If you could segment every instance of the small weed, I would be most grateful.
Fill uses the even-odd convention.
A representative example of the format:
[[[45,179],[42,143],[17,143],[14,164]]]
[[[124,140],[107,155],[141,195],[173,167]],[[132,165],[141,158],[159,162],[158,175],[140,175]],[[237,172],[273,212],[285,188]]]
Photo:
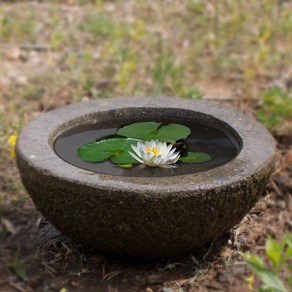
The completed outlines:
[[[78,88],[81,95],[89,95],[95,97],[97,97],[97,93],[95,87],[96,80],[95,77],[94,72],[82,70],[80,73],[79,77]]]
[[[65,40],[64,35],[60,32],[55,32],[51,35],[50,40],[50,44],[53,50],[59,50],[62,46],[63,45]]]
[[[242,254],[242,255],[256,276],[261,280],[263,284],[261,288],[257,289],[258,292],[287,292],[285,285],[286,283],[292,290],[292,233],[284,235],[282,241],[278,242],[273,239],[269,236],[267,239],[265,247],[265,259],[256,254],[252,254],[246,253]],[[289,274],[288,278],[280,279],[281,271],[288,267]],[[264,262],[268,259],[269,265]],[[249,280],[249,286],[253,286],[250,282]]]
[[[162,48],[151,69],[151,72],[153,84],[153,90],[154,94],[160,95],[165,92],[169,92],[175,93],[181,90],[183,78],[183,67],[175,64],[175,58],[173,54],[172,54],[162,47]]]
[[[10,266],[13,271],[21,281],[25,282],[27,278],[27,274],[24,268],[24,263],[19,254],[20,253],[17,253],[13,261]]]
[[[202,13],[204,11],[205,7],[205,2],[204,2],[200,0],[201,1],[193,0],[189,0],[187,3],[187,8],[193,12],[196,13]]]
[[[200,90],[197,86],[191,86],[184,95],[183,93],[183,97],[195,99],[201,99],[203,96],[202,92]]]
[[[281,124],[284,120],[292,118],[292,90],[286,91],[278,87],[275,87],[265,92],[264,92],[262,101],[261,108],[256,111],[256,115],[261,122],[268,128],[275,128]]]
[[[91,14],[86,15],[83,21],[79,24],[79,28],[80,30],[89,32],[94,38],[102,38],[109,37],[109,38],[113,37],[115,33],[118,25],[105,15],[101,14],[95,14],[91,13]]]
[[[119,86],[122,90],[125,90],[128,84],[133,77],[133,75],[136,69],[136,65],[137,66],[135,61],[128,61],[130,62],[126,62],[122,63],[122,65],[117,75],[117,79]]]
[[[15,39],[20,40],[26,40],[31,41],[35,40],[36,36],[36,22],[35,15],[31,12],[19,14],[18,11],[5,12],[2,17],[0,15],[0,40],[2,39],[6,41]]]

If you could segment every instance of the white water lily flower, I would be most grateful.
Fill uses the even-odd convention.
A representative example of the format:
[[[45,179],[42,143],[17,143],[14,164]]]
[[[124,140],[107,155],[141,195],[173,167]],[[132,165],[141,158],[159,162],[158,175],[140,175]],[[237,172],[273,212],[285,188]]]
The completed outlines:
[[[173,148],[172,145],[167,145],[166,142],[161,142],[157,140],[153,140],[144,142],[138,142],[137,145],[138,146],[132,145],[131,146],[135,153],[129,152],[130,155],[136,160],[141,163],[151,167],[164,167],[176,163],[180,156],[179,152],[175,152],[177,148]]]

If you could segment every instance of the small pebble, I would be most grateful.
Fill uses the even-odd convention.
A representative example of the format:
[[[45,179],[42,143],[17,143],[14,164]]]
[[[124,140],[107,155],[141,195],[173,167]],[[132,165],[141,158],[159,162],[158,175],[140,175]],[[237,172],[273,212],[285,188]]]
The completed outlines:
[[[241,244],[246,244],[247,241],[244,235],[240,235],[239,238],[240,245]]]

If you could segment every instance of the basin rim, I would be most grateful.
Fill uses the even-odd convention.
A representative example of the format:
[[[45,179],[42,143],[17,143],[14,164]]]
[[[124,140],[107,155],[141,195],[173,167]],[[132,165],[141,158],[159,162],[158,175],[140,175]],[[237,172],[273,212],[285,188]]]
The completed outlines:
[[[275,141],[266,128],[249,115],[244,114],[236,109],[225,107],[209,101],[203,100],[198,101],[179,98],[165,97],[117,97],[108,99],[101,99],[93,101],[81,102],[59,108],[41,115],[23,128],[18,138],[16,150],[17,158],[35,169],[51,178],[72,182],[107,191],[117,190],[140,194],[146,193],[173,194],[179,192],[186,195],[193,193],[201,193],[208,190],[237,184],[264,174],[270,173],[273,167],[275,159]],[[242,149],[234,159],[223,165],[201,172],[183,175],[166,177],[130,177],[96,173],[76,167],[62,160],[54,151],[50,139],[56,134],[56,130],[65,125],[69,126],[71,121],[99,112],[110,111],[115,111],[117,115],[123,110],[129,108],[159,108],[185,110],[189,110],[209,115],[228,124],[242,138]]]

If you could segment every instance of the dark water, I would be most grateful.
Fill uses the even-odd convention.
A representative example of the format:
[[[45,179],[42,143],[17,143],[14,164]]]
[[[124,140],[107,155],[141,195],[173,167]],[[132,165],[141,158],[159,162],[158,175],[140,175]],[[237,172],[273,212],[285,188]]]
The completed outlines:
[[[158,167],[152,168],[139,165],[129,169],[123,169],[108,161],[97,163],[86,162],[80,158],[77,153],[78,148],[83,145],[93,141],[116,133],[117,129],[125,125],[142,121],[136,119],[134,120],[126,120],[105,121],[97,123],[85,124],[78,125],[61,133],[56,139],[54,145],[54,149],[58,156],[68,163],[83,169],[99,173],[123,176],[136,177],[173,176],[194,173],[204,171],[225,164],[234,158],[237,154],[240,148],[239,144],[235,138],[229,134],[215,128],[186,119],[181,119],[176,121],[172,119],[171,121],[162,119],[150,121],[161,122],[164,124],[173,123],[178,123],[188,126],[191,130],[191,135],[185,140],[188,146],[189,151],[205,152],[212,156],[212,160],[207,162],[189,164],[177,162],[176,168],[162,168]]]

